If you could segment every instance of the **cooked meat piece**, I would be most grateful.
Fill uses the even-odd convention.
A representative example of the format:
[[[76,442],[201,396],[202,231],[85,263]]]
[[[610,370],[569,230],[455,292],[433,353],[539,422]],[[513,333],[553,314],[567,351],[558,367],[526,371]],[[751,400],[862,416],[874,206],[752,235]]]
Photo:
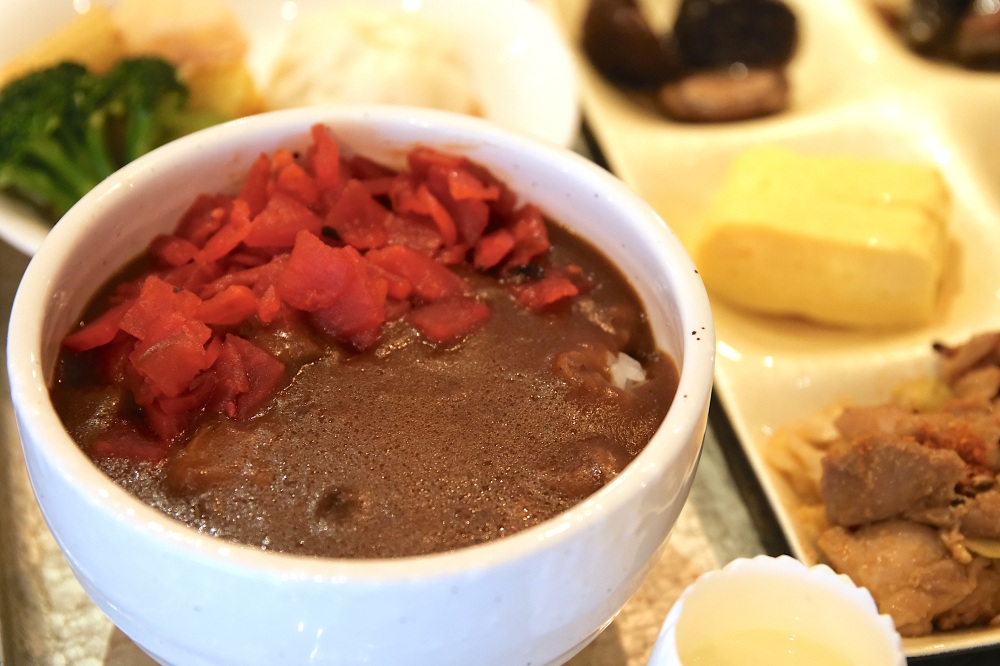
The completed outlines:
[[[994,470],[1000,469],[1000,421],[990,402],[977,399],[971,396],[951,401],[939,411],[927,413],[916,413],[896,403],[868,406],[853,406],[845,408],[835,421],[835,426],[844,438],[849,441],[867,437],[890,436],[897,438],[911,438],[929,447],[954,450],[968,464],[985,469]]]
[[[953,450],[969,465],[980,470],[1000,470],[1000,422],[997,417],[988,407],[965,401],[954,401],[941,410],[931,413],[913,415],[900,421],[897,433],[902,436],[910,436],[927,447]]]
[[[841,439],[830,446],[822,462],[821,493],[829,525],[815,542],[832,567],[870,590],[882,611],[891,615],[904,637],[995,622],[1000,615],[1000,559],[991,559],[1000,538],[1000,332],[979,335],[959,346],[935,345],[941,357],[941,378],[947,385],[951,396],[918,409],[898,404],[845,408],[834,423]]]
[[[899,632],[905,636],[925,635],[932,631],[935,618],[959,607],[973,592],[980,577],[981,564],[964,565],[951,558],[936,529],[909,521],[886,521],[864,526],[853,532],[838,526],[821,533],[818,544],[834,569],[849,576],[856,584],[866,587],[872,594],[881,612],[891,615]],[[962,612],[968,614],[974,609],[964,608]]]
[[[245,428],[223,420],[208,425],[201,429],[181,451],[166,464],[165,484],[171,491],[182,496],[194,496],[216,487],[233,487],[246,484],[264,487],[274,480],[274,470],[252,461],[260,460],[260,456],[254,454],[254,449],[267,446],[275,435],[263,428]]]
[[[954,530],[960,543],[963,538],[957,532],[963,509],[960,505],[956,506],[949,504],[929,507],[922,507],[908,510],[900,517],[937,528],[948,530]]]
[[[569,500],[578,501],[592,494],[620,473],[632,458],[625,448],[610,438],[600,435],[596,435],[576,443],[568,453],[568,457],[553,461],[549,469],[540,470],[539,476],[550,488]]]
[[[580,296],[574,306],[589,320],[614,338],[615,343],[622,349],[627,349],[632,342],[631,334],[638,326],[644,314],[629,304],[619,303],[601,305],[594,299],[588,296]]]
[[[680,0],[671,36],[681,63],[691,69],[726,67],[734,63],[742,63],[749,67],[786,65],[796,52],[799,39],[798,23],[795,12],[782,0]]]
[[[852,443],[840,442],[832,446],[824,460],[821,492],[831,525],[854,526],[904,515],[909,511],[920,512],[933,507],[950,505],[955,496],[955,485],[966,475],[966,466],[954,451],[925,447],[912,440],[872,437]]]
[[[959,377],[975,367],[985,365],[1000,365],[1000,332],[981,334],[974,336],[967,342],[956,347],[949,347],[940,343],[935,345],[935,349],[940,353],[942,360],[941,375],[946,382],[951,384]]]
[[[1000,489],[991,489],[966,500],[966,511],[962,518],[960,530],[965,536],[1000,539]]]
[[[938,629],[947,630],[979,624],[987,623],[1000,612],[1000,574],[993,560],[976,556],[967,568],[974,577],[974,590],[954,607],[943,613],[935,619],[935,625]]]
[[[585,344],[580,344],[558,353],[553,358],[553,368],[556,374],[567,382],[568,386],[587,395],[603,395],[613,396],[616,390],[612,383],[609,362],[613,357],[607,347]]]
[[[123,409],[129,404],[126,388],[112,385],[107,387],[68,389],[57,400],[58,406],[62,411],[67,428],[72,437],[84,447],[88,447],[97,440],[112,421],[119,418]]]
[[[892,435],[897,433],[899,424],[903,420],[912,415],[912,411],[896,403],[890,403],[876,406],[852,406],[846,407],[834,422],[836,428],[846,440],[853,440],[857,438],[884,435]]]
[[[696,72],[669,82],[660,87],[658,94],[659,101],[666,114],[676,120],[690,122],[725,122],[755,118],[774,114],[786,109],[789,104],[789,85],[783,68],[753,68],[746,70],[723,68]]]
[[[973,9],[964,16],[955,35],[954,50],[956,59],[966,67],[989,71],[1000,71],[1000,12],[994,3],[982,1],[973,3]]]
[[[1000,392],[1000,367],[992,365],[972,370],[956,378],[952,386],[956,397],[966,400],[974,400],[986,402],[994,400]]]

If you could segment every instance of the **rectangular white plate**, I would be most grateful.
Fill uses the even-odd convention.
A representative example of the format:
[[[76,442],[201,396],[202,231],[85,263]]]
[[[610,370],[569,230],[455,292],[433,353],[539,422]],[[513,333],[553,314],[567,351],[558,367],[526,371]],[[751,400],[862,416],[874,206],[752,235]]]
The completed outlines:
[[[716,392],[796,557],[812,561],[803,533],[793,517],[797,501],[787,483],[762,459],[763,448],[774,431],[845,399],[862,403],[886,400],[901,381],[933,372],[932,342],[958,343],[975,333],[1000,328],[1000,74],[975,73],[923,61],[900,45],[863,0],[788,0],[800,23],[800,45],[789,71],[793,100],[789,111],[766,119],[719,125],[684,125],[665,119],[647,99],[611,86],[591,69],[579,48],[579,31],[587,1],[549,0],[549,7],[578,51],[585,118],[612,171],[644,197],[683,239],[695,228],[712,194],[719,188],[729,162],[743,149],[761,143],[782,145],[812,154],[870,156],[937,164],[955,198],[951,230],[954,252],[934,323],[919,329],[884,334],[830,329],[785,318],[757,316],[714,302],[718,340]],[[904,640],[908,656],[933,655],[1000,644],[1000,627],[956,632]],[[665,17],[649,13],[654,24]]]

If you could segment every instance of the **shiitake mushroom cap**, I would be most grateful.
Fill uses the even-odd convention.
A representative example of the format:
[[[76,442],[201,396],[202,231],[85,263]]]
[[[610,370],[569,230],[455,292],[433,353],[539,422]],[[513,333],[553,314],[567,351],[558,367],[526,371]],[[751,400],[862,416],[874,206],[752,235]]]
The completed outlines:
[[[798,47],[798,27],[795,15],[782,0],[682,0],[672,31],[662,35],[655,34],[635,0],[591,0],[583,22],[582,46],[591,64],[608,80],[619,86],[651,91],[666,116],[682,122],[725,122],[771,115],[787,108],[789,101],[789,84],[784,69]]]
[[[796,50],[798,42],[798,28],[795,13],[782,0],[683,0],[679,8],[672,34],[673,45],[682,66],[691,70],[714,69],[740,63],[750,68],[782,66],[788,63]]]
[[[900,35],[909,48],[922,55],[931,57],[950,58],[952,45],[962,19],[972,6],[973,0],[913,0],[909,10],[904,14],[899,26]]]
[[[601,74],[614,83],[633,88],[654,88],[676,76],[679,70],[671,43],[655,34],[634,0],[592,0],[585,16],[582,29],[582,46],[590,62]]]

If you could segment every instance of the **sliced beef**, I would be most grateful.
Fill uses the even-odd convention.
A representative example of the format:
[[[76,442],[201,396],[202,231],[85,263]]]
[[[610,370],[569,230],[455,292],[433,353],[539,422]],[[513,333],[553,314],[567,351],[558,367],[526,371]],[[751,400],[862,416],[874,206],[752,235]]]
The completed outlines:
[[[942,358],[941,376],[947,383],[952,384],[960,376],[979,366],[1000,365],[1000,331],[975,335],[963,344],[956,347],[951,347],[941,344],[934,345]]]
[[[1000,366],[991,366],[993,365],[974,369],[956,378],[952,385],[952,389],[957,397],[964,400],[974,400],[985,404],[990,402],[996,398],[1000,392]]]
[[[993,412],[962,401],[958,401],[939,411],[911,418],[901,430],[929,447],[953,450],[970,466],[978,470],[1000,470],[1000,423]]]
[[[830,446],[822,462],[821,495],[831,527],[822,532],[816,544],[832,567],[870,590],[882,611],[891,615],[903,636],[916,636],[994,622],[1000,615],[1000,559],[989,559],[1000,536],[1000,334],[981,334],[958,346],[934,345],[941,358],[940,377],[949,390],[946,399],[918,410],[896,403],[844,409],[833,424],[841,438]]]
[[[228,421],[222,421],[201,429],[182,450],[165,465],[166,474],[165,479],[166,486],[173,492],[188,498],[217,488],[232,488],[249,484],[256,487],[265,487],[274,480],[275,470],[264,463],[257,449],[268,446],[275,434],[263,428],[250,428]]]
[[[934,624],[938,629],[947,630],[986,623],[1000,613],[1000,571],[997,570],[995,561],[982,557],[975,557],[966,569],[974,581],[974,587],[971,593],[956,605],[935,618]]]
[[[883,405],[869,406],[849,406],[835,419],[834,424],[836,428],[846,440],[851,440],[861,437],[868,437],[882,435],[892,435],[897,432],[900,422],[912,415],[912,411],[896,403],[888,403]]]
[[[1000,539],[1000,489],[991,489],[966,500],[966,511],[961,520],[961,531],[965,536],[983,538]]]
[[[579,501],[595,492],[621,472],[633,457],[622,445],[603,435],[596,435],[573,444],[567,451],[565,456],[552,460],[546,469],[540,470],[539,477],[551,490],[572,501]]]
[[[868,589],[875,599],[881,612],[891,615],[899,632],[906,637],[931,633],[936,618],[952,611],[976,615],[971,598],[981,575],[982,563],[963,564],[951,558],[936,529],[909,521],[894,521],[869,524],[855,530],[833,527],[822,533],[817,543],[835,570],[849,576],[855,583]],[[980,607],[990,606],[995,602],[988,594]],[[959,606],[970,598],[970,606]]]
[[[937,411],[918,413],[895,403],[872,406],[856,406],[846,408],[834,423],[844,439],[851,441],[863,438],[883,437],[912,439],[928,447],[955,451],[965,463],[981,470],[1000,471],[1000,420],[991,403],[972,399],[954,399]]]
[[[822,495],[830,523],[834,525],[854,526],[904,515],[910,511],[924,511],[930,507],[947,506],[955,499],[955,487],[966,474],[966,465],[954,451],[926,447],[912,440],[873,436],[853,443],[839,442],[832,447],[823,461]]]

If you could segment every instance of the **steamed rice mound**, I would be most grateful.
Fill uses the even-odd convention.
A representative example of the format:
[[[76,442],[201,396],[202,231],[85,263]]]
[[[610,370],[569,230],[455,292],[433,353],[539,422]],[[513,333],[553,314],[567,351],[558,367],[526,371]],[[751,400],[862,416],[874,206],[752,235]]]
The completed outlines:
[[[271,73],[264,96],[272,109],[331,103],[373,103],[417,106],[477,115],[479,106],[467,66],[451,33],[417,15],[398,11],[379,11],[364,7],[347,6],[308,16],[297,22],[288,37]]]

